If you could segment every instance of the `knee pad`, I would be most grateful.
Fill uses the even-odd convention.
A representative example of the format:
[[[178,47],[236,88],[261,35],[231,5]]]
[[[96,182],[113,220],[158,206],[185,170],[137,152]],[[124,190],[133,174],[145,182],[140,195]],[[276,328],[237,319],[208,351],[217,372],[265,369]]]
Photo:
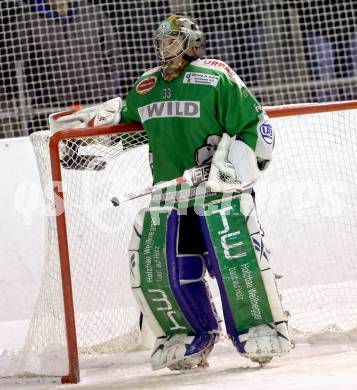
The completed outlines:
[[[178,334],[200,334],[210,332],[217,333],[219,329],[218,319],[207,284],[204,279],[206,269],[204,258],[197,254],[177,254],[180,216],[178,210],[174,208],[150,208],[141,211],[135,221],[129,249],[132,290],[143,313],[157,338]]]

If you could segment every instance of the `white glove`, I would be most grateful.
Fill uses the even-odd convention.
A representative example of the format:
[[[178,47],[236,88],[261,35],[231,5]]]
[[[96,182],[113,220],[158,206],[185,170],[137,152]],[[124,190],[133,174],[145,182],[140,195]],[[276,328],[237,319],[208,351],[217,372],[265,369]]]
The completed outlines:
[[[210,189],[215,192],[241,192],[241,184],[236,174],[235,168],[233,166],[228,160],[228,154],[233,140],[228,134],[224,133],[215,153],[212,160],[210,173],[208,179],[207,184]]]
[[[49,122],[50,130],[52,134],[56,133],[57,131],[75,128],[77,129],[91,127],[106,125],[110,125],[119,123],[121,115],[120,115],[122,107],[122,102],[120,97],[116,97],[102,104],[77,111],[67,111],[51,114],[49,117]]]
[[[233,140],[233,142],[231,143],[228,155],[228,160],[233,166],[237,175],[238,180],[245,185],[250,184],[252,185],[258,178],[262,174],[257,164],[257,158],[255,153],[248,145],[243,142],[239,140]]]

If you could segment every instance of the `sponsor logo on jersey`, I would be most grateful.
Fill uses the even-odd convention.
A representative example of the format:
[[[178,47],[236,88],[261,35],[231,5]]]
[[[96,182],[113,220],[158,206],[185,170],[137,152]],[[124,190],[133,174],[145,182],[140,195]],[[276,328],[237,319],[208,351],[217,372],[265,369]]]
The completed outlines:
[[[203,59],[203,64],[207,65],[211,65],[213,67],[217,67],[222,69],[225,70],[228,75],[230,75],[235,74],[234,70],[229,66],[223,62],[218,60],[210,59],[205,59],[204,61]]]
[[[172,117],[200,117],[200,101],[165,101],[163,102],[155,102],[141,107],[140,106],[138,110],[142,123],[147,120],[155,118]]]
[[[220,69],[225,72],[230,79],[238,85],[242,87],[245,85],[242,81],[234,71],[231,67],[222,61],[213,59],[203,59],[202,64],[208,66],[206,67]]]
[[[270,145],[273,141],[273,131],[272,126],[269,121],[266,121],[260,126],[259,130],[262,137],[265,142]]]
[[[191,72],[186,72],[184,76],[183,83],[188,84],[195,84],[206,85],[217,86],[219,80],[219,76],[212,75],[203,73]]]
[[[152,89],[153,89],[156,84],[157,80],[158,79],[154,76],[150,76],[150,77],[143,79],[136,87],[136,92],[140,94],[144,94],[148,92]]]

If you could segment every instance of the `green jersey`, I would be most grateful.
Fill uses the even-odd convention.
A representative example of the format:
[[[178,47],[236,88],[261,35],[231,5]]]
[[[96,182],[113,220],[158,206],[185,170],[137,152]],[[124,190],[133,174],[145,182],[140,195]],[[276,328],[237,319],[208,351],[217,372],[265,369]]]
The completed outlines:
[[[129,93],[122,114],[121,123],[140,122],[146,131],[152,156],[154,182],[166,181],[181,176],[185,170],[204,163],[211,157],[217,144],[216,140],[225,132],[231,136],[235,136],[253,149],[260,160],[270,160],[270,156],[273,142],[273,133],[267,118],[259,103],[232,69],[222,61],[211,59],[199,59],[188,64],[177,78],[168,82],[163,79],[159,67],[144,73],[137,81]]]

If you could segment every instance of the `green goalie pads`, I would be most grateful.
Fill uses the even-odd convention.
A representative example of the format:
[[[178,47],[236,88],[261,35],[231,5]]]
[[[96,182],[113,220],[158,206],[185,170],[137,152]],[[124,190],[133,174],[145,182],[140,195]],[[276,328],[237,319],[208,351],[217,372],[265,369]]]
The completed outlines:
[[[291,345],[287,328],[287,317],[282,307],[280,297],[257,219],[253,200],[251,194],[242,195],[211,202],[202,207],[201,214],[201,224],[206,243],[208,248],[209,260],[219,287],[227,332],[239,352],[244,356],[262,363],[269,361],[275,356],[280,356],[291,351]]]
[[[200,233],[204,239],[208,252],[205,262],[210,274],[217,278],[227,333],[238,351],[244,356],[260,363],[268,362],[275,356],[280,356],[292,350],[287,328],[287,317],[282,307],[274,275],[269,262],[269,255],[265,247],[256,215],[254,202],[251,195],[246,193],[241,194],[213,193],[203,185],[195,186],[183,185],[169,188],[154,194],[150,210],[153,214],[150,223],[146,225],[146,245],[141,239],[143,227],[136,227],[139,233],[136,237],[137,243],[133,247],[138,248],[139,240],[142,249],[138,252],[145,253],[145,245],[151,248],[148,252],[155,258],[157,251],[162,251],[165,240],[165,229],[155,227],[155,222],[162,227],[167,225],[168,217],[173,209],[184,210],[188,207],[194,207],[200,222]],[[143,299],[141,289],[135,289],[140,296],[141,306],[146,306],[145,312],[151,313],[151,325],[156,335],[197,333],[191,327],[193,316],[187,323],[185,314],[180,318],[180,314],[186,313],[178,299],[168,299],[172,293],[170,283],[165,283],[165,301],[170,301],[170,310],[174,311],[174,319],[167,317],[167,313],[154,313],[153,307],[148,307],[148,299]],[[161,233],[160,245],[153,246],[154,235],[149,232]],[[162,318],[164,314],[169,321],[169,325],[175,328],[170,334]],[[141,276],[148,271],[142,256]],[[156,281],[152,288],[152,296],[163,301],[163,296],[154,296]],[[138,274],[133,280],[143,280]],[[131,258],[137,262],[139,257]]]

